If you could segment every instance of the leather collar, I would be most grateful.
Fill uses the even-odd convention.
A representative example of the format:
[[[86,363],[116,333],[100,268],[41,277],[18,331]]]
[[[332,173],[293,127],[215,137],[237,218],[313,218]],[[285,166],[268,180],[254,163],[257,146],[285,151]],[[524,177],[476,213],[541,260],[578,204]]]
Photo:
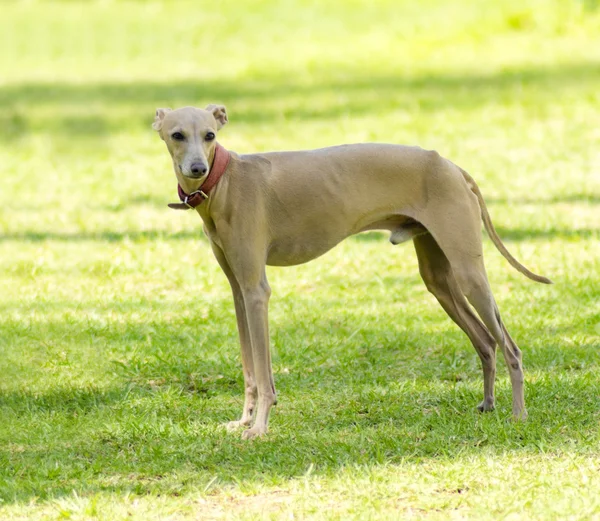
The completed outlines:
[[[215,153],[212,166],[207,177],[199,189],[187,195],[178,183],[178,193],[181,203],[169,203],[168,206],[173,209],[180,210],[187,210],[195,208],[208,198],[210,192],[218,182],[224,173],[229,163],[231,155],[225,148],[218,143],[216,143]]]

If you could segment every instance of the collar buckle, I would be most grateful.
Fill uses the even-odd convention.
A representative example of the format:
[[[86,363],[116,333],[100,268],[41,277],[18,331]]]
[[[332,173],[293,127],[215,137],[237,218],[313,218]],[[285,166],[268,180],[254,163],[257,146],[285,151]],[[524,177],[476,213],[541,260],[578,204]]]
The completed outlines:
[[[187,202],[191,199],[191,198],[197,194],[201,196],[204,200],[208,199],[208,195],[203,191],[200,189],[190,193],[190,194],[184,197],[183,203],[188,206],[188,208],[192,209],[196,208]]]

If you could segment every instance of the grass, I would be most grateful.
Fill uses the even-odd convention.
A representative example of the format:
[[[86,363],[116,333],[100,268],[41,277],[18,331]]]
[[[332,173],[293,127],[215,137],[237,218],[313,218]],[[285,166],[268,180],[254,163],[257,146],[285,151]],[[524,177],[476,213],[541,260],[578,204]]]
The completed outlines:
[[[363,1],[225,2],[4,2],[0,27],[0,518],[9,520],[166,519],[600,519],[600,383],[600,237],[598,217],[600,206],[600,15],[593,2],[525,0],[521,2]],[[356,236],[307,266],[270,270],[273,359],[279,398],[268,437],[248,444],[220,427],[242,410],[242,382],[233,309],[226,281],[210,252],[197,216],[168,211],[176,186],[165,148],[150,128],[155,107],[224,102],[231,120],[219,141],[238,152],[316,147],[354,141],[401,142],[436,149],[468,170],[479,182],[499,233],[522,263],[556,281],[551,287],[534,284],[513,271],[486,239],[487,268],[505,322],[524,352],[529,421],[510,423],[510,389],[504,362],[499,360],[496,411],[482,416],[474,411],[483,391],[476,352],[422,286],[411,245],[392,247],[379,232]]]

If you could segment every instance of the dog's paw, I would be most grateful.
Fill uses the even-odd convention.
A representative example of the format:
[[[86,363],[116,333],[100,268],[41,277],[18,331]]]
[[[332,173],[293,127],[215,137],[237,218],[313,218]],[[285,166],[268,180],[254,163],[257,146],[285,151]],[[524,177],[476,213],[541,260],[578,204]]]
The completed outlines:
[[[526,421],[528,417],[528,413],[526,409],[524,407],[522,410],[518,410],[518,411],[513,410],[512,421],[517,422],[521,422]]]
[[[240,429],[240,428],[249,426],[251,423],[251,421],[241,420],[237,420],[235,421],[231,421],[224,424],[225,428],[229,431],[234,431]]]
[[[245,440],[249,440],[254,438],[263,436],[267,431],[266,427],[261,427],[255,426],[251,428],[246,430],[242,433],[242,439]]]
[[[488,401],[484,399],[477,407],[478,412],[487,412],[492,411],[496,408],[493,401]]]

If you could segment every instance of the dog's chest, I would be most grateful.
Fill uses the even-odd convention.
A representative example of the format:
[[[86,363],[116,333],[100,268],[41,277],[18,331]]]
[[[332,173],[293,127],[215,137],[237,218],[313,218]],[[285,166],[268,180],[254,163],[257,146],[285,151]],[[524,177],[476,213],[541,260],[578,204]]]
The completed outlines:
[[[205,234],[208,238],[210,242],[216,245],[221,249],[223,249],[223,245],[215,228],[214,223],[208,224],[204,221],[203,228]]]

